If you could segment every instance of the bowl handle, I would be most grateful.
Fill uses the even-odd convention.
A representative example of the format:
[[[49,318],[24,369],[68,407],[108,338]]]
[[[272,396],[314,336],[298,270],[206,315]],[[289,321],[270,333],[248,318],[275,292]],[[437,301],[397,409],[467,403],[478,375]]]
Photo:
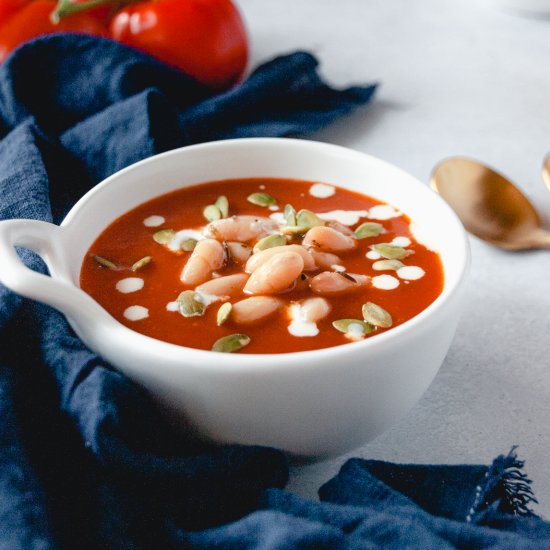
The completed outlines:
[[[37,220],[16,219],[0,221],[0,282],[17,294],[45,303],[59,310],[66,315],[76,320],[86,317],[97,320],[97,315],[105,312],[89,295],[71,283],[36,272],[25,266],[15,250],[16,246],[27,248],[39,254],[49,266],[54,265],[62,265],[61,242],[61,228],[53,224]]]

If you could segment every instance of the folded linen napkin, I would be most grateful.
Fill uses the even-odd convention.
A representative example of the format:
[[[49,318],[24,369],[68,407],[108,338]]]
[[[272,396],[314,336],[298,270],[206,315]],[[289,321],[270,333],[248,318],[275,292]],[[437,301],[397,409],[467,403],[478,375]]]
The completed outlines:
[[[174,433],[143,390],[104,363],[75,337],[62,316],[49,308],[26,302],[0,285],[0,548],[36,549],[65,548],[166,548],[173,543],[172,532],[203,528],[232,520],[257,507],[259,495],[265,487],[283,487],[287,477],[286,459],[276,450],[253,447],[205,448],[189,434]],[[322,82],[316,72],[317,61],[309,54],[300,52],[275,59],[258,68],[243,84],[217,96],[187,76],[129,48],[107,40],[77,35],[46,36],[21,47],[0,68],[0,219],[31,218],[59,223],[77,199],[96,183],[125,166],[159,152],[187,144],[218,139],[254,136],[279,136],[312,132],[371,99],[375,86],[333,90]],[[22,255],[32,269],[45,269],[40,260],[28,251]]]
[[[336,476],[319,489],[320,502],[307,501],[278,489],[266,490],[259,510],[234,523],[201,532],[184,534],[180,540],[202,549],[226,548],[243,550],[265,548],[281,550],[302,549],[413,549],[428,550],[473,549],[542,550],[550,548],[550,524],[534,516],[528,505],[535,500],[530,488],[530,482],[522,470],[523,465],[513,449],[508,455],[496,457],[491,466],[465,465],[447,466],[401,465],[369,460],[352,459],[347,461]]]

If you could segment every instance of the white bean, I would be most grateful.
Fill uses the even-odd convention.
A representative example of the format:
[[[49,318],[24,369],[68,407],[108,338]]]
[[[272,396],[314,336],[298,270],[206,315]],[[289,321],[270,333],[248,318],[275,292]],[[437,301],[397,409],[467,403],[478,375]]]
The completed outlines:
[[[301,305],[302,314],[305,320],[309,322],[316,322],[324,318],[329,314],[331,310],[331,305],[323,298],[319,297],[315,297],[304,300]]]
[[[207,236],[222,241],[231,241],[248,242],[253,240],[257,240],[264,236],[277,231],[279,226],[274,220],[264,217],[245,215],[240,216],[234,216],[222,219],[212,222],[205,227],[204,234]]]
[[[243,273],[238,273],[213,279],[198,286],[195,290],[202,294],[226,298],[239,296],[242,292],[244,286],[248,278],[248,275]]]
[[[276,312],[281,307],[281,301],[277,298],[266,296],[255,296],[243,300],[233,304],[231,312],[231,319],[238,324],[251,324],[267,318],[269,316]]]
[[[286,290],[293,284],[304,268],[304,263],[301,255],[295,252],[284,252],[273,256],[253,272],[247,282],[244,288],[245,292],[251,294],[275,294]]]
[[[342,265],[342,261],[339,256],[331,253],[326,252],[322,252],[311,249],[310,252],[313,257],[315,263],[318,268],[326,270],[333,270],[332,265]]]
[[[355,291],[367,284],[369,278],[365,275],[353,274],[347,274],[353,279],[350,279],[341,273],[325,271],[316,276],[311,280],[310,285],[312,291],[317,294],[326,295],[337,295]]]
[[[230,255],[233,261],[243,264],[247,261],[252,254],[252,247],[244,243],[231,241],[227,243]]]
[[[356,240],[349,236],[344,235],[338,231],[332,228],[324,226],[316,226],[309,230],[306,234],[302,243],[304,246],[325,252],[343,252],[350,251],[356,248],[357,244]]]
[[[349,236],[353,235],[353,230],[349,227],[337,221],[333,220],[329,220],[328,222],[327,220],[326,226],[331,228],[343,234],[344,235]]]
[[[195,285],[199,284],[209,279],[214,271],[221,268],[224,264],[225,254],[223,247],[219,242],[213,239],[205,239],[198,242],[187,262],[182,272],[181,279],[185,284]]]
[[[251,256],[248,260],[245,268],[247,272],[252,273],[264,263],[277,254],[289,252],[294,252],[300,255],[304,263],[304,270],[307,271],[317,269],[313,258],[306,248],[300,245],[294,244],[292,245],[286,245],[269,248]]]

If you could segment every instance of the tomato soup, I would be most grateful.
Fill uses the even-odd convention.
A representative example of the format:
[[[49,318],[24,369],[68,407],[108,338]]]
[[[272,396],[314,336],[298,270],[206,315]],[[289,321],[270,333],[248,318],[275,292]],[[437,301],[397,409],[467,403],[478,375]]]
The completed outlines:
[[[374,198],[325,183],[283,179],[256,178],[210,182],[184,188],[152,199],[121,216],[105,229],[91,246],[82,264],[80,286],[122,324],[150,337],[183,346],[214,351],[248,353],[282,353],[327,348],[371,338],[409,320],[430,305],[443,290],[443,271],[439,255],[416,240],[411,230],[411,221],[403,212]]]

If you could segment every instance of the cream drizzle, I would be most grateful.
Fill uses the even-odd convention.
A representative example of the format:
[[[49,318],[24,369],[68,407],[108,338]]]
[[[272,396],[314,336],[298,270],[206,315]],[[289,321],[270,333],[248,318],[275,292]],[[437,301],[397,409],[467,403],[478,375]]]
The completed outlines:
[[[306,312],[300,304],[292,304],[288,309],[291,319],[291,321],[288,327],[288,332],[294,336],[299,337],[311,337],[316,336],[320,333],[316,323],[311,321],[308,321],[306,317]]]
[[[120,292],[126,294],[135,292],[141,290],[144,286],[144,281],[142,278],[134,277],[130,277],[123,279],[119,280],[116,284],[116,289]]]
[[[157,215],[152,215],[143,220],[143,224],[147,227],[156,227],[160,226],[165,223],[165,218],[161,216]]]
[[[404,236],[399,236],[394,238],[391,242],[392,245],[398,246],[404,248],[405,248],[411,245],[411,241],[408,237]]]
[[[195,300],[200,303],[207,307],[211,304],[222,299],[222,297],[220,296],[203,293],[196,290],[195,293]]]
[[[142,306],[138,305],[127,307],[123,313],[124,317],[131,321],[136,321],[144,319],[148,317],[149,313],[148,309]]]
[[[193,239],[197,241],[203,240],[205,237],[199,231],[190,229],[185,229],[177,232],[167,244],[168,248],[173,251],[177,251],[181,250],[181,243],[188,239]]]
[[[381,254],[380,254],[374,250],[369,250],[371,251],[367,252],[365,256],[369,259],[374,260],[378,260],[382,258]]]
[[[425,275],[425,271],[421,267],[415,266],[404,266],[397,270],[397,274],[399,278],[406,280],[417,280],[421,278]]]
[[[358,323],[350,323],[345,334],[347,338],[353,341],[358,341],[364,339],[365,335],[364,330],[362,325]]]
[[[369,209],[367,217],[370,219],[381,220],[387,220],[392,218],[401,216],[403,212],[396,210],[393,206],[385,204],[377,205]]]
[[[390,275],[385,274],[383,275],[376,276],[372,278],[372,283],[374,287],[383,290],[392,290],[398,287],[400,283],[398,279]]]
[[[336,191],[335,187],[331,185],[322,183],[316,183],[311,186],[309,190],[309,194],[317,198],[326,198],[330,197],[334,195]]]
[[[365,210],[333,210],[333,211],[322,213],[317,214],[321,219],[326,220],[333,220],[347,226],[352,226],[358,223],[361,218],[367,217],[368,212]]]

